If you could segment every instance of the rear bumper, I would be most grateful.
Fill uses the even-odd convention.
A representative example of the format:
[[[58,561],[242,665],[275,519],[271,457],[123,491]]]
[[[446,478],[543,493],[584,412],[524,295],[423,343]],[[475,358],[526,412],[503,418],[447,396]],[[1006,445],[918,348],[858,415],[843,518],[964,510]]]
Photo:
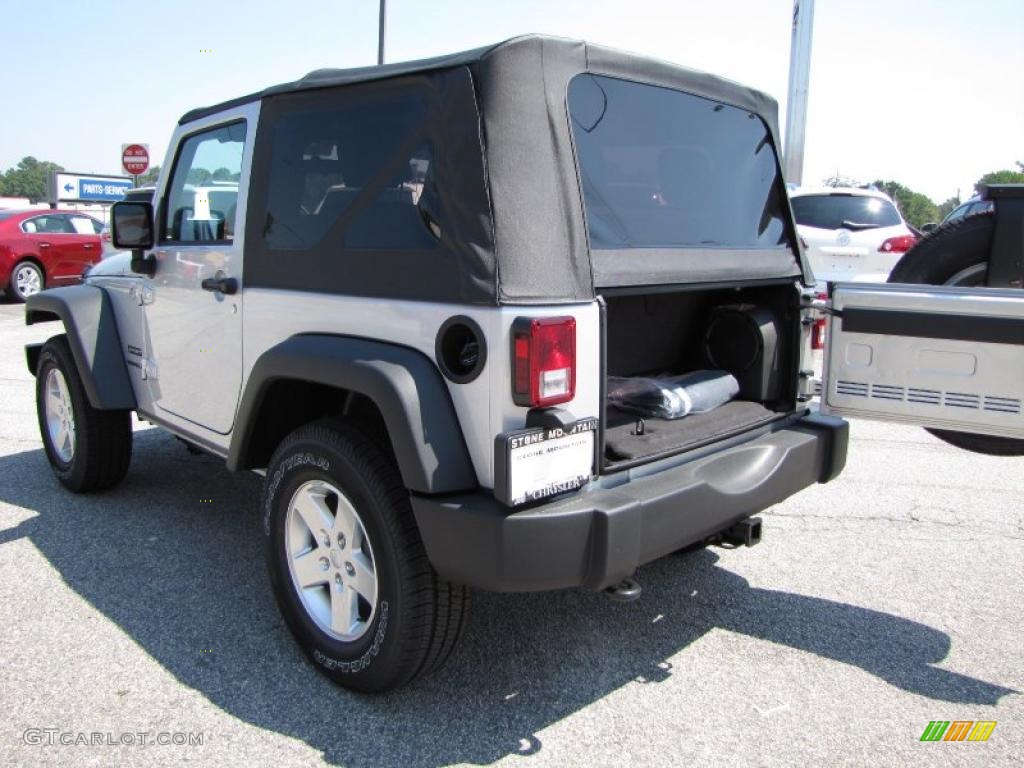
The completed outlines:
[[[788,497],[807,486],[833,479],[845,465],[849,425],[841,419],[813,414],[751,440],[656,473],[632,478],[617,487],[593,488],[561,500],[520,511],[511,511],[483,492],[439,497],[412,497],[414,511],[429,558],[440,575],[448,580],[494,591],[533,591],[582,586],[599,589],[621,581],[639,566],[712,535]]]

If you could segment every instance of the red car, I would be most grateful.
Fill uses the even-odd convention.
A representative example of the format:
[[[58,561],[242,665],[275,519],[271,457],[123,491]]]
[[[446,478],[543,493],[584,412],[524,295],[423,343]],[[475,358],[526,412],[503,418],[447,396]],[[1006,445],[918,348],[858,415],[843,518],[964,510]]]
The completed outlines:
[[[100,234],[103,223],[78,211],[39,209],[34,210],[0,210],[0,290],[5,289],[12,299],[23,301],[26,297],[47,288],[79,281],[86,267],[99,261],[102,255]]]

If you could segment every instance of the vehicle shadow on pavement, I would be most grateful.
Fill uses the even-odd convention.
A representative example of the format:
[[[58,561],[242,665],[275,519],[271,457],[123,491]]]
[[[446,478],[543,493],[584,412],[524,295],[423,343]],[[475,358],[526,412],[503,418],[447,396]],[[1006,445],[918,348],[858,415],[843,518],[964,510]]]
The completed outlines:
[[[945,658],[952,644],[945,633],[898,616],[814,597],[752,587],[744,579],[716,565],[718,556],[708,551],[666,558],[641,570],[643,600],[621,605],[584,590],[522,595],[478,594],[467,636],[445,669],[405,690],[390,695],[354,696],[324,679],[299,652],[277,612],[265,571],[257,508],[262,480],[251,474],[228,474],[218,459],[190,456],[177,441],[156,430],[136,431],[135,455],[128,478],[118,489],[104,494],[75,497],[64,491],[52,477],[41,449],[0,457],[0,500],[37,513],[14,528],[0,531],[0,545],[27,536],[70,586],[118,626],[179,680],[234,717],[306,742],[331,762],[353,766],[389,765],[432,766],[463,762],[486,764],[510,754],[530,754],[543,749],[536,733],[633,681],[660,682],[673,674],[669,659],[717,627],[855,666],[903,690],[940,701],[992,705],[1014,690],[933,666]]]

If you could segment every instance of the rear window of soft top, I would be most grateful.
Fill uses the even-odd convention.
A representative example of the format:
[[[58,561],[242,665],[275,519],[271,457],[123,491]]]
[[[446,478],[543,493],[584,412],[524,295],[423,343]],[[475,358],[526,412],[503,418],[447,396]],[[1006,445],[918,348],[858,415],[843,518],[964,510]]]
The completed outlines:
[[[767,124],[754,112],[674,89],[604,76],[581,74],[570,81],[568,103],[592,249],[669,248],[774,248],[786,243],[785,208],[778,161]]]

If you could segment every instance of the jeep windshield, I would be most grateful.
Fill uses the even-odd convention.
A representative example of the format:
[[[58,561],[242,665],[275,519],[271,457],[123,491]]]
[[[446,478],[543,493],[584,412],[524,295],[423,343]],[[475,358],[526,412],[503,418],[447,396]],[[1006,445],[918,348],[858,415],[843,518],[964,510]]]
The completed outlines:
[[[774,248],[787,243],[778,164],[769,129],[759,116],[746,110],[668,88],[585,73],[574,78],[569,87],[568,102],[592,249],[674,248]]]

